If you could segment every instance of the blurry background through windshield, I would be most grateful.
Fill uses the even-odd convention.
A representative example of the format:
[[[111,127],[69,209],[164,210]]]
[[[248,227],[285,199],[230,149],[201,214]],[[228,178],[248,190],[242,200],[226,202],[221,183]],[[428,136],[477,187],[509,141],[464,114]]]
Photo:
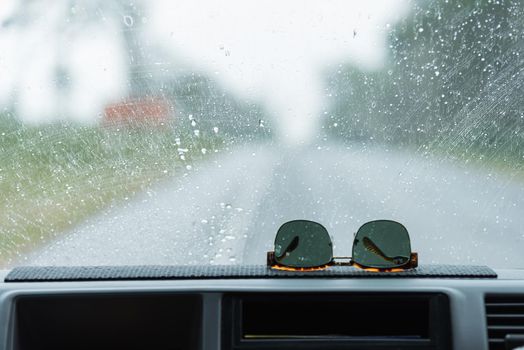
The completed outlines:
[[[409,230],[421,263],[488,264],[493,267],[524,267],[524,168],[523,27],[524,5],[519,0],[412,1],[289,0],[285,1],[205,0],[156,1],[8,0],[0,3],[0,265],[5,266],[24,264],[68,265],[141,264],[263,264],[278,227],[287,220],[306,219],[322,222],[333,236],[336,255],[350,255],[353,234],[365,221],[382,218],[401,221]]]

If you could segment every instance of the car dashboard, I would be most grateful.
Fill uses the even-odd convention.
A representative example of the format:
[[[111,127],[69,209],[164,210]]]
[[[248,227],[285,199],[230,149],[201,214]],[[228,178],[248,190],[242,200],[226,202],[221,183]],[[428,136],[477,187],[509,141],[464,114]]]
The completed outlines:
[[[379,277],[372,278],[311,275],[295,279],[291,273],[278,277],[196,275],[192,278],[151,277],[147,278],[83,278],[79,276],[68,278],[58,277],[39,280],[10,278],[7,270],[0,286],[0,350],[65,349],[179,349],[189,350],[234,349],[496,349],[515,348],[523,344],[524,328],[524,270],[496,270],[497,277]]]

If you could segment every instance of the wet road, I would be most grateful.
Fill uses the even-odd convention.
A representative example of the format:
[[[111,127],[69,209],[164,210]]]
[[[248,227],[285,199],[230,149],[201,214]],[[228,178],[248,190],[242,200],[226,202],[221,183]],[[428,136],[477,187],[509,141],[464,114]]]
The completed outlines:
[[[29,256],[23,264],[56,265],[173,264],[265,264],[265,252],[271,248],[276,230],[284,221],[301,218],[318,221],[325,225],[333,237],[336,255],[350,255],[353,233],[366,221],[383,218],[401,221],[410,231],[413,249],[419,251],[420,263],[449,263],[488,264],[493,267],[524,267],[524,185],[507,176],[490,174],[479,169],[472,169],[436,159],[426,159],[419,156],[375,150],[352,150],[339,146],[283,150],[266,146],[251,146],[219,155],[207,163],[203,163],[175,179],[163,183],[125,203],[111,207]]]

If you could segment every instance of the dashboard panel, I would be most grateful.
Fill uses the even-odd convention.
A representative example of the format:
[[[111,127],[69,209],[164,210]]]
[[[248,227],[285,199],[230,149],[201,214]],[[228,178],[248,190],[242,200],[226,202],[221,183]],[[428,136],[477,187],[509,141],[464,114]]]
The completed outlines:
[[[385,349],[451,349],[449,299],[445,293],[320,293],[246,293],[224,294],[222,306],[222,324],[232,325],[222,330],[222,343],[224,349],[294,349],[373,349],[379,347]]]
[[[519,334],[524,334],[524,318],[520,312],[524,304],[524,274],[520,271],[497,271],[499,277],[495,279],[381,278],[231,279],[57,282],[32,282],[0,283],[0,350],[24,349],[139,349],[284,349],[289,348],[326,349],[505,349],[505,337],[514,338],[514,344],[518,344]]]

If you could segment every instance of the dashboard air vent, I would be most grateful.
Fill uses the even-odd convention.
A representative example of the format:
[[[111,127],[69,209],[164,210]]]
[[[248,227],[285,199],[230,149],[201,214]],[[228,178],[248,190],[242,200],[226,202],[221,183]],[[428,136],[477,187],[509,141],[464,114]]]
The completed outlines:
[[[505,349],[505,339],[507,335],[524,335],[524,294],[522,295],[488,295],[485,299],[489,348],[491,350]]]

